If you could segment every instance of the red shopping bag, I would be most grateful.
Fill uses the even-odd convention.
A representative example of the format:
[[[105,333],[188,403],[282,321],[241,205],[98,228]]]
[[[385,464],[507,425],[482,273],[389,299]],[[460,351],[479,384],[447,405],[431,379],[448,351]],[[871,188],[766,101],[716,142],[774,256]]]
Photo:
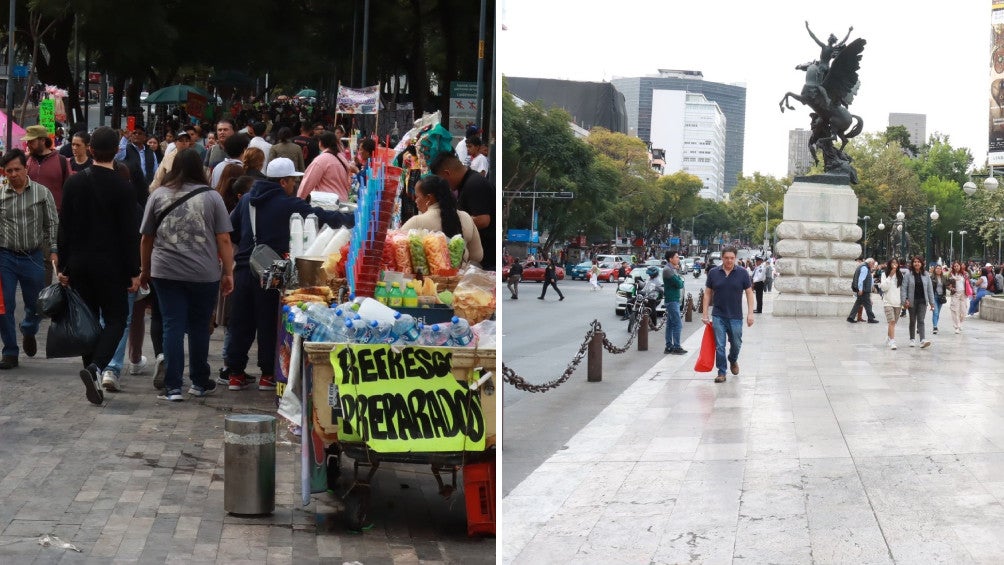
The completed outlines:
[[[714,331],[711,324],[705,324],[705,329],[701,345],[700,352],[695,364],[694,370],[697,372],[710,372],[715,368],[716,356],[716,345]]]

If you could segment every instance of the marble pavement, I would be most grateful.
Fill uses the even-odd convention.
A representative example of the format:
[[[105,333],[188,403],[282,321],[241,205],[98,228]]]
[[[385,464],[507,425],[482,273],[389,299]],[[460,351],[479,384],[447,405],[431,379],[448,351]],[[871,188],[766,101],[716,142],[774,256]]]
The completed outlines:
[[[1004,557],[1004,374],[998,362],[1003,324],[968,318],[960,336],[949,330],[934,337],[931,349],[909,348],[905,318],[897,326],[898,351],[884,348],[885,324],[849,324],[841,318],[776,318],[769,314],[774,299],[768,295],[765,311],[745,332],[740,375],[716,386],[712,373],[697,374],[693,370],[700,332],[683,345],[692,352],[684,357],[667,356],[639,378],[588,425],[498,503],[498,563],[800,563],[1003,563]]]

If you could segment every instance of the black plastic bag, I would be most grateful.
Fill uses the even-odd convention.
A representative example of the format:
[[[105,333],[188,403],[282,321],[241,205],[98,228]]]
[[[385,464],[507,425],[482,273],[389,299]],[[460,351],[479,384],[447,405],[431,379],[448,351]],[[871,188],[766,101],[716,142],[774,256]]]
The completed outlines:
[[[80,296],[73,288],[64,287],[66,302],[65,312],[61,315],[53,318],[47,332],[46,351],[46,358],[52,358],[79,357],[92,352],[98,339],[101,327],[94,315]]]
[[[43,316],[51,318],[61,316],[65,311],[67,302],[66,295],[66,290],[60,283],[55,283],[44,288],[39,294],[37,302],[37,310]]]

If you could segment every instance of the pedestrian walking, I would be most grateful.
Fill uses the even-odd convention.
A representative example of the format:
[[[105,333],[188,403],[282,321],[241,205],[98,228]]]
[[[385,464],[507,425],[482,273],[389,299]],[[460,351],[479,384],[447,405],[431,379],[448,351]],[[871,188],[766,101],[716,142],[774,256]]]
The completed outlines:
[[[21,149],[11,149],[0,160],[0,164],[6,176],[7,184],[0,192],[0,262],[0,280],[6,312],[0,317],[0,337],[4,345],[0,357],[0,370],[8,370],[17,367],[19,351],[15,327],[17,285],[21,286],[25,314],[20,326],[25,354],[32,358],[37,352],[36,336],[41,320],[36,308],[37,297],[44,285],[45,268],[42,264],[56,262],[58,216],[52,191],[29,178],[27,172],[27,157]],[[54,242],[45,255],[41,249],[44,241]]]
[[[596,260],[593,260],[593,263],[590,269],[590,273],[589,282],[591,286],[591,290],[595,291],[599,289],[598,277],[600,269]]]
[[[513,262],[509,269],[507,283],[507,288],[511,294],[511,299],[515,300],[518,299],[518,286],[522,278],[523,268],[522,264],[518,260]]]
[[[934,309],[935,300],[931,278],[924,267],[924,259],[916,255],[912,260],[911,265],[904,277],[904,281],[901,291],[901,299],[904,307],[908,310],[909,320],[910,347],[918,346],[918,341],[914,339],[919,337],[919,347],[924,348],[930,347],[931,343],[925,336],[925,320],[927,311]]]
[[[873,280],[871,273],[875,266],[875,260],[872,258],[867,258],[855,271],[852,280],[852,291],[856,297],[855,302],[847,319],[848,323],[856,323],[860,318],[860,308],[864,309],[868,319],[868,323],[879,323],[873,312],[871,297]]]
[[[765,262],[765,281],[766,291],[771,294],[775,275],[774,259],[769,257]]]
[[[936,335],[939,332],[938,327],[942,307],[947,301],[947,290],[951,283],[950,277],[945,273],[943,265],[936,265],[932,277],[932,283],[934,290],[935,302],[932,317],[932,333]]]
[[[754,293],[755,293],[756,307],[753,313],[762,313],[763,300],[763,296],[766,284],[766,274],[764,260],[760,257],[757,256],[755,266],[752,272],[752,278]]]
[[[682,320],[680,313],[680,303],[684,286],[684,281],[679,271],[680,259],[678,251],[671,250],[666,252],[666,263],[662,270],[663,286],[665,294],[665,308],[667,317],[664,354],[682,355],[688,352],[681,347]]]
[[[557,277],[555,264],[553,259],[549,259],[545,268],[542,292],[538,299],[544,300],[548,286],[552,286],[559,296],[559,301],[563,301],[564,297],[557,285]]]
[[[83,356],[84,369],[80,372],[89,402],[99,405],[103,402],[102,387],[110,392],[122,389],[117,374],[107,368],[125,332],[129,308],[128,293],[138,291],[140,270],[137,208],[132,185],[115,170],[114,157],[118,147],[118,135],[112,128],[100,127],[94,131],[89,144],[94,160],[92,167],[68,179],[63,188],[63,198],[58,233],[58,280],[64,286],[72,286],[103,325],[93,350]]]
[[[179,154],[163,185],[151,194],[146,206],[141,227],[141,285],[152,283],[156,291],[163,319],[163,346],[166,365],[164,377],[165,393],[157,398],[172,401],[183,401],[182,388],[185,363],[184,338],[188,334],[188,364],[192,385],[188,392],[194,396],[204,396],[215,391],[216,383],[211,379],[208,360],[210,321],[220,287],[225,296],[233,290],[233,249],[230,238],[231,223],[221,196],[209,187],[199,153],[193,149],[186,149]]]
[[[753,325],[754,299],[749,271],[736,265],[736,247],[729,246],[724,248],[721,254],[722,265],[708,271],[703,302],[703,322],[713,327],[716,344],[716,365],[719,372],[714,382],[721,383],[726,381],[726,360],[729,369],[734,376],[739,374],[738,356],[741,348],[743,327],[742,298],[746,297],[748,312],[746,318],[747,327]],[[726,356],[726,339],[731,345]]]
[[[972,292],[971,286],[968,281],[968,274],[964,266],[961,262],[956,261],[952,265],[950,274],[951,282],[949,289],[950,311],[952,317],[954,333],[961,334],[963,322],[966,316],[967,308],[967,302]]]
[[[894,258],[889,260],[883,272],[879,285],[883,299],[884,310],[888,324],[886,345],[892,350],[897,350],[895,339],[895,327],[900,315],[902,304],[901,288],[903,287],[903,273],[899,267],[899,261]]]

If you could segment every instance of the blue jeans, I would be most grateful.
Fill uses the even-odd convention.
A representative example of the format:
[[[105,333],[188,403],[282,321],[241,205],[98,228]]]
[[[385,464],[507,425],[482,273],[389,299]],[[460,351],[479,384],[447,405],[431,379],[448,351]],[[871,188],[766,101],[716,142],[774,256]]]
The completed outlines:
[[[968,312],[971,315],[976,314],[979,310],[980,302],[984,296],[991,293],[985,289],[978,289],[975,295],[971,299],[970,306]]]
[[[163,319],[163,349],[165,360],[165,390],[182,389],[185,363],[184,346],[184,335],[188,333],[189,373],[192,384],[204,387],[210,386],[210,367],[208,361],[211,317],[219,289],[219,282],[194,282],[155,278],[151,280],[156,291]]]
[[[713,316],[712,319],[716,343],[716,364],[719,375],[725,375],[728,368],[727,362],[732,363],[737,362],[742,343],[743,319],[727,319],[717,316]],[[726,356],[726,337],[731,343],[731,345],[728,356]]]
[[[17,285],[20,284],[25,311],[25,316],[20,325],[20,330],[23,335],[36,335],[39,329],[40,317],[36,309],[38,296],[44,286],[44,266],[42,253],[37,250],[24,255],[0,249],[0,282],[3,288],[3,298],[6,312],[0,320],[0,339],[3,343],[2,356],[18,357],[19,349],[15,327],[16,293]]]
[[[682,319],[680,313],[680,302],[665,302],[665,306],[667,319],[665,333],[665,343],[667,349],[680,348],[681,346]]]
[[[136,294],[133,292],[128,292],[128,305],[126,325],[126,329],[115,351],[112,359],[104,369],[111,370],[116,376],[120,376],[124,361],[125,354],[129,333],[129,328],[132,318],[132,312]]]
[[[943,305],[943,304],[937,301],[937,295],[936,298],[932,318],[932,327],[937,328],[940,316],[940,311]]]

